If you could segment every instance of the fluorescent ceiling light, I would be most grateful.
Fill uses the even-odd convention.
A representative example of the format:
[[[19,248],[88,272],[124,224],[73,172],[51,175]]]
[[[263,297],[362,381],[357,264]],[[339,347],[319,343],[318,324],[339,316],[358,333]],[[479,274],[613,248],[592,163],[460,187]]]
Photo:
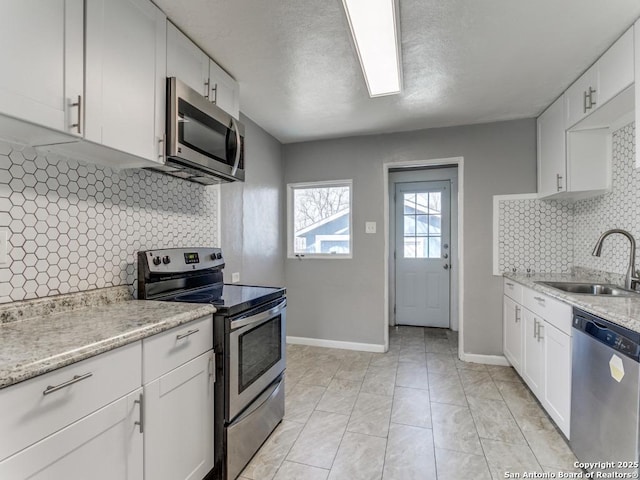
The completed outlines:
[[[400,93],[401,88],[400,59],[398,41],[398,30],[395,0],[343,0],[347,17],[367,86],[371,97]]]

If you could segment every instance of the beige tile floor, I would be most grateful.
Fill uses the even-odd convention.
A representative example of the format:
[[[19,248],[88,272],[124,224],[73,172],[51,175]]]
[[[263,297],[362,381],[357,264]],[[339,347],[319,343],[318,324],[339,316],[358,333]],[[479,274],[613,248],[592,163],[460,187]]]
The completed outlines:
[[[370,353],[294,345],[287,346],[286,407],[284,419],[243,472],[241,478],[256,480],[463,480],[494,480],[505,478],[504,472],[547,472],[572,471],[575,458],[564,439],[518,376],[510,367],[489,366],[462,362],[457,359],[457,335],[452,331],[411,327],[399,327],[390,329],[390,351],[385,354]]]

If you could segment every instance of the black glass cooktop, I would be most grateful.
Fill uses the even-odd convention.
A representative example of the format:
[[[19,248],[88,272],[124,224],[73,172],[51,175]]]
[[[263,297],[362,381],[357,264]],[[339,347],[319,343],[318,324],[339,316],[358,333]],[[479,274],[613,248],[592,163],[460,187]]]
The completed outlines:
[[[234,284],[225,284],[200,289],[176,295],[164,300],[193,303],[210,303],[216,306],[218,312],[227,315],[233,315],[255,307],[283,296],[286,290],[284,288],[240,285]]]

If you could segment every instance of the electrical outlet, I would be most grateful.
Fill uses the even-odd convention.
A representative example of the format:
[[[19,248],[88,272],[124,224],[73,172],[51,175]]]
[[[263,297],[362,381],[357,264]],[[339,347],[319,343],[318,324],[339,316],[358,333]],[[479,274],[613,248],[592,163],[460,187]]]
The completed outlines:
[[[0,229],[0,265],[7,264],[8,262],[8,231],[5,229]]]
[[[376,232],[376,222],[366,222],[365,225],[365,232],[368,234],[375,234]]]
[[[238,272],[233,272],[232,275],[232,283],[238,283],[240,280],[240,273]]]

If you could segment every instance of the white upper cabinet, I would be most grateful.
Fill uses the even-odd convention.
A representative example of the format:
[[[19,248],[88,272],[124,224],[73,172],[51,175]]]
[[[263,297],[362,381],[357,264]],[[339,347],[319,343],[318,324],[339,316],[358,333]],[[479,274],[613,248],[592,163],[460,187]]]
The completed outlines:
[[[202,94],[206,98],[237,119],[239,118],[239,85],[232,77],[211,59],[193,42],[176,27],[171,22],[167,22],[167,76],[176,78]]]
[[[211,59],[209,69],[209,83],[211,91],[209,99],[222,109],[238,120],[240,111],[239,102],[239,84],[227,73]]]
[[[206,97],[209,92],[209,65],[210,59],[202,50],[179,30],[171,22],[167,22],[167,77],[175,77],[183,82]]]
[[[598,98],[599,106],[603,105],[634,82],[634,41],[633,28],[630,28],[609,48],[597,62],[598,80]]]
[[[0,63],[2,67],[0,78],[0,113],[65,133],[79,135],[78,122],[78,99],[83,97],[83,0],[0,0],[0,44],[4,45],[0,50]],[[25,131],[25,141],[31,140],[34,144],[41,140]]]
[[[537,155],[538,177],[538,193],[540,197],[547,197],[565,191],[567,186],[565,125],[564,108],[564,94],[544,111],[537,120]]]
[[[598,104],[598,78],[597,65],[594,65],[590,68],[577,80],[568,88],[565,94],[566,102],[566,122],[565,124],[567,128],[571,127],[594,110]]]
[[[165,127],[166,38],[166,16],[148,0],[86,0],[86,86],[85,139],[130,154],[149,160],[157,161]]]

